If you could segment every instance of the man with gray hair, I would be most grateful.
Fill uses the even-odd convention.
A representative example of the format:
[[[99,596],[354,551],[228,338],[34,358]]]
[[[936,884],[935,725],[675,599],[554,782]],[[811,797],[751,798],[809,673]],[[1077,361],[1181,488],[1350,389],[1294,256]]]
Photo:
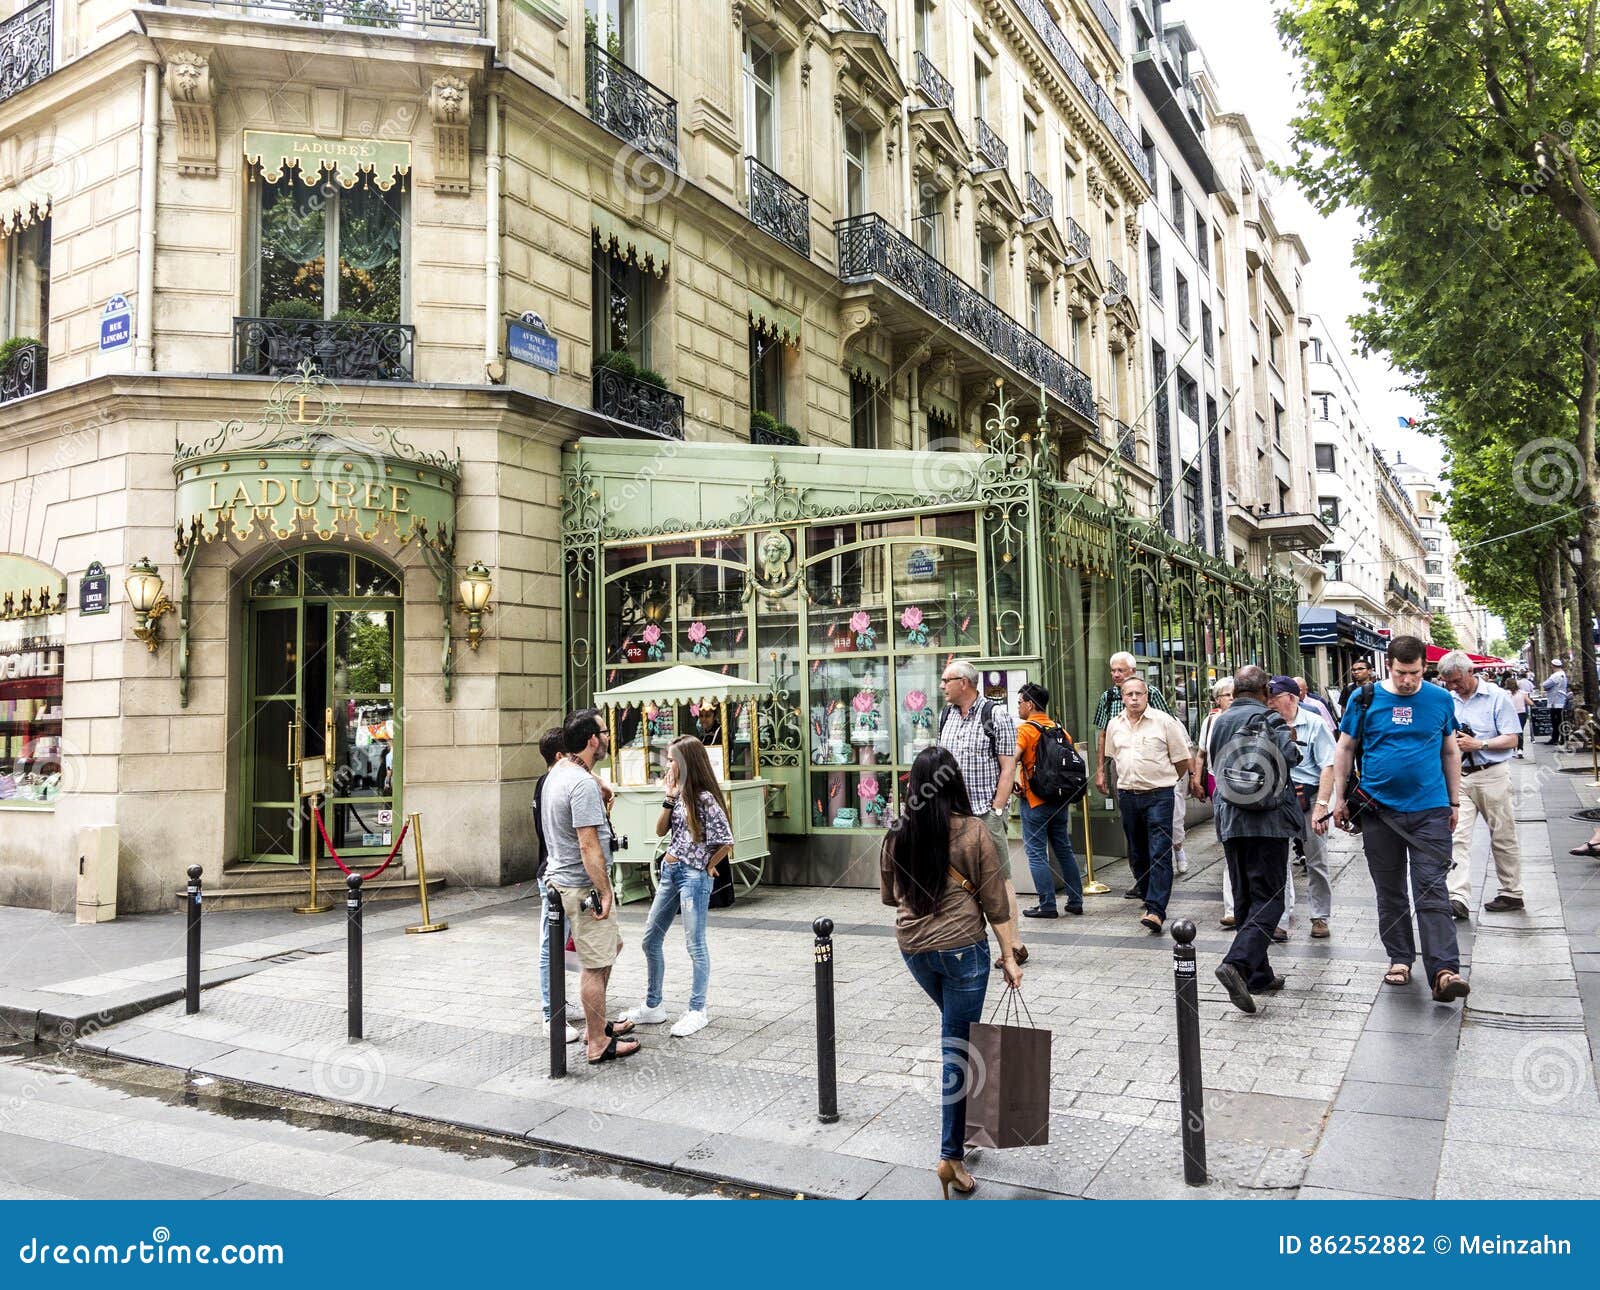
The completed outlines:
[[[1455,737],[1462,754],[1460,819],[1452,838],[1453,865],[1447,878],[1452,915],[1458,920],[1468,917],[1472,893],[1470,877],[1471,847],[1475,824],[1480,814],[1488,826],[1500,893],[1483,908],[1496,914],[1525,908],[1520,880],[1520,851],[1514,813],[1513,789],[1508,761],[1513,757],[1520,734],[1520,722],[1509,694],[1499,686],[1487,684],[1477,675],[1467,654],[1458,650],[1446,654],[1437,664],[1440,683],[1453,694],[1457,731]]]
[[[1120,651],[1111,655],[1108,665],[1113,683],[1102,692],[1095,709],[1093,720],[1096,728],[1095,787],[1102,795],[1108,794],[1106,743],[1106,731],[1112,719],[1122,712],[1121,685],[1136,674],[1136,660],[1131,653]],[[1187,861],[1182,849],[1181,817],[1186,805],[1187,776],[1174,788],[1173,857],[1175,871],[1180,874],[1187,872]],[[1147,685],[1148,706],[1158,712],[1170,714],[1170,708],[1159,688]],[[1137,880],[1134,886],[1124,893],[1125,898],[1143,900],[1145,892]]]

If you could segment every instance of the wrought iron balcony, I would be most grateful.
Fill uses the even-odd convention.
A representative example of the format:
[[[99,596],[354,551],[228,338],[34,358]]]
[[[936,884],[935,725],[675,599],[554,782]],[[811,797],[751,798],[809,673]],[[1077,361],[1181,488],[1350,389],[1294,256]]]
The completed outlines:
[[[52,72],[52,0],[40,0],[0,23],[0,102],[47,77]]]
[[[1069,215],[1066,220],[1066,241],[1076,254],[1087,261],[1091,255],[1091,243],[1089,231]]]
[[[810,256],[810,225],[809,198],[806,194],[782,178],[752,155],[747,157],[748,197],[750,219],[759,227],[803,256]]]
[[[1127,298],[1128,294],[1128,280],[1125,272],[1113,262],[1108,259],[1106,263],[1107,279],[1107,294],[1119,300]]]
[[[278,16],[315,24],[402,30],[413,32],[433,30],[481,34],[485,32],[485,0],[153,0],[153,3],[183,8],[235,9],[251,16]]]
[[[877,35],[882,42],[887,46],[887,12],[873,0],[841,0],[841,8],[848,19],[854,23],[857,29]]]
[[[1009,151],[1008,146],[982,118],[975,118],[976,150],[992,169],[1005,169],[1008,164]]]
[[[1137,137],[1090,72],[1061,29],[1050,16],[1041,0],[1016,0],[1019,10],[1066,75],[1111,135],[1135,172],[1150,183],[1152,178]]]
[[[602,415],[625,422],[663,437],[681,440],[685,437],[685,404],[682,396],[654,384],[617,371],[601,368],[593,375],[593,407]]]
[[[1032,171],[1025,173],[1025,194],[1027,202],[1041,218],[1049,218],[1053,216],[1053,197],[1051,193]]]
[[[1116,445],[1118,454],[1129,463],[1137,465],[1137,442],[1134,430],[1124,422],[1119,419],[1114,422],[1114,429],[1116,437]]]
[[[915,55],[916,81],[917,86],[933,107],[954,110],[954,90],[952,85],[939,71],[925,54],[919,50]]]
[[[412,325],[348,320],[316,320],[239,317],[234,320],[235,374],[281,376],[293,374],[307,358],[326,378],[336,381],[362,380],[407,382],[413,379],[415,329]]]
[[[47,349],[42,344],[35,343],[17,347],[0,371],[0,404],[40,392],[47,388]]]
[[[587,105],[590,116],[599,125],[671,170],[677,169],[678,129],[676,101],[590,40],[587,45]]]
[[[1043,387],[1091,424],[1095,418],[1092,387],[1086,375],[878,215],[868,214],[839,221],[836,225],[839,250],[839,277],[846,282],[864,282],[878,277],[905,294],[921,308],[1020,373],[1028,387]]]
[[[1114,47],[1121,50],[1120,26],[1117,20],[1104,0],[1089,0],[1090,6],[1101,26],[1109,38]]]

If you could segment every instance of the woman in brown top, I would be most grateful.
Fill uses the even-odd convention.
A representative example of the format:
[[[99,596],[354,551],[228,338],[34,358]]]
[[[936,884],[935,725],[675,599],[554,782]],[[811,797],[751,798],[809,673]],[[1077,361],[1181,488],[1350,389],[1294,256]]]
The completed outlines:
[[[971,1023],[981,1018],[991,967],[985,920],[993,927],[1002,949],[1002,970],[1009,988],[1020,988],[1023,969],[1017,964],[1015,926],[1009,914],[1016,904],[1000,855],[986,826],[972,814],[961,771],[950,751],[936,745],[921,752],[912,764],[903,810],[886,835],[880,859],[880,892],[883,904],[895,906],[897,942],[910,973],[941,1011],[943,1068],[941,1153],[937,1173],[947,1200],[952,1183],[963,1194],[977,1186],[963,1164],[968,1083],[967,1044]]]

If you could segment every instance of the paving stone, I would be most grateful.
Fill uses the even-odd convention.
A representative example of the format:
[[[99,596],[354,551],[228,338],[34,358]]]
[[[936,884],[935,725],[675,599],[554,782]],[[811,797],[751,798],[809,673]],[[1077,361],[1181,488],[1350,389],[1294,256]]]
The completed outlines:
[[[535,1128],[528,1136],[530,1140],[543,1144],[635,1160],[662,1167],[670,1167],[679,1158],[706,1140],[709,1135],[702,1131],[656,1122],[644,1121],[625,1115],[568,1108]]]
[[[1427,1199],[1432,1196],[1443,1139],[1442,1122],[1337,1110],[1331,1112],[1324,1136],[1305,1178],[1305,1185],[1399,1197]]]
[[[438,1085],[398,1102],[393,1109],[396,1114],[411,1115],[479,1130],[522,1137],[565,1110],[560,1104],[531,1099],[511,1097],[475,1089]]]
[[[918,1169],[905,1166],[894,1166],[863,1196],[868,1200],[926,1200],[940,1198],[942,1193],[936,1177],[931,1168]],[[964,1200],[979,1201],[1023,1199],[1064,1200],[1076,1198],[1002,1183],[987,1179],[977,1179],[978,1189],[969,1197],[960,1197]],[[956,1192],[952,1189],[951,1200],[957,1199]]]
[[[210,1061],[232,1050],[234,1045],[222,1041],[194,1038],[187,1035],[140,1028],[139,1033],[117,1038],[114,1044],[104,1050],[111,1055],[189,1070],[201,1063]]]
[[[61,1194],[78,1199],[121,1200],[134,1197],[144,1200],[198,1200],[218,1196],[235,1185],[238,1179],[210,1173],[159,1165],[104,1154],[97,1162],[53,1173],[50,1186]]]
[[[1600,1120],[1587,1121],[1557,1114],[1542,1114],[1534,1110],[1493,1109],[1457,1105],[1452,1107],[1445,1125],[1445,1140],[1515,1147],[1535,1151],[1568,1152],[1600,1159]]]
[[[1346,1078],[1381,1083],[1399,1083],[1437,1087],[1449,1080],[1456,1061],[1457,1051],[1456,1025],[1449,1024],[1427,1034],[1365,1031],[1358,1044],[1346,1073]]]
[[[1406,1118],[1443,1121],[1446,1117],[1449,1105],[1449,1091],[1444,1087],[1370,1082],[1357,1080],[1346,1080],[1340,1088],[1333,1105],[1336,1110]]]
[[[1487,1152],[1477,1143],[1452,1140],[1445,1142],[1437,1170],[1439,1184],[1455,1192],[1485,1196],[1505,1196],[1511,1188],[1551,1191],[1570,1198],[1600,1198],[1600,1177],[1594,1170],[1592,1158],[1565,1151],[1542,1151],[1497,1145]]]
[[[1258,1143],[1264,1146],[1310,1150],[1319,1139],[1328,1104],[1324,1099],[1289,1097],[1260,1093],[1219,1093],[1207,1093],[1203,1106],[1207,1135],[1229,1140]]]

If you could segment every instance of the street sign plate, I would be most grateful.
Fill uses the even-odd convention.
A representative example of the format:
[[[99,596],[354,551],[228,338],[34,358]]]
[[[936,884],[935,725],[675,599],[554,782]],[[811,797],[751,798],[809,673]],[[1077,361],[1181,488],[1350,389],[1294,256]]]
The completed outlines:
[[[320,757],[303,758],[300,763],[300,795],[305,796],[320,795],[326,793],[326,758]]]
[[[557,339],[542,327],[538,327],[522,322],[508,322],[507,347],[509,357],[552,374],[559,372],[558,344]]]
[[[100,352],[108,352],[124,348],[131,344],[133,339],[133,316],[128,302],[123,295],[115,295],[107,303],[101,316],[99,346]]]
[[[89,565],[84,577],[80,578],[79,607],[80,615],[91,615],[107,613],[109,609],[109,578],[101,562],[95,561]]]

